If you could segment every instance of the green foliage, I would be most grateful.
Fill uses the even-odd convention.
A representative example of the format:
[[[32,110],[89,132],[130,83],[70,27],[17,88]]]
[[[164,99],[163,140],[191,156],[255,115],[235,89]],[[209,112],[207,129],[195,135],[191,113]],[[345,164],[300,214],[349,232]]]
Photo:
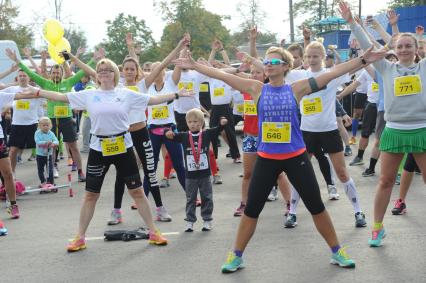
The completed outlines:
[[[72,28],[66,28],[64,33],[64,37],[68,40],[71,46],[71,50],[73,53],[77,53],[76,52],[79,47],[86,48],[87,48],[87,39],[85,33],[81,29],[77,28],[78,29],[74,28],[70,27]]]
[[[169,22],[164,29],[160,44],[160,53],[163,58],[168,53],[175,47],[182,37],[185,32],[191,33],[191,49],[194,58],[203,57],[207,58],[210,52],[212,41],[216,38],[222,41],[226,48],[229,41],[229,32],[221,23],[222,17],[208,11],[203,8],[201,0],[174,0],[170,2],[161,1],[155,5],[160,8],[164,18]]]
[[[246,29],[245,30],[233,33],[230,38],[231,45],[236,47],[239,46],[248,44],[249,39],[248,38],[249,31],[250,30]],[[277,43],[277,40],[276,33],[264,32],[260,33],[260,31],[257,36],[256,43],[258,44]]]
[[[21,25],[14,20],[19,16],[19,11],[18,7],[12,5],[10,1],[5,0],[0,1],[0,40],[14,40],[21,51],[25,47],[30,46],[32,41],[32,34],[30,26],[25,26]]]
[[[424,0],[392,0],[394,1],[389,1],[390,8],[394,8],[403,7],[413,6],[426,5],[426,1]]]
[[[107,38],[99,45],[106,49],[106,56],[118,64],[120,64],[128,53],[128,51],[125,39],[127,33],[132,33],[134,42],[140,45],[145,50],[149,50],[155,46],[155,42],[152,36],[152,32],[146,25],[144,20],[138,20],[137,17],[129,15],[125,16],[122,12],[112,21],[106,21],[107,27]]]

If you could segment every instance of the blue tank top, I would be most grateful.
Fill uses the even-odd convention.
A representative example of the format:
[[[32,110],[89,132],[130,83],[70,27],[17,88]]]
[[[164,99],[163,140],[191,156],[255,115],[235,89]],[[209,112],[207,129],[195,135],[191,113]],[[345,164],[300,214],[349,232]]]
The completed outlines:
[[[258,124],[259,128],[258,143],[258,151],[270,154],[281,154],[292,153],[301,150],[305,147],[298,117],[299,108],[294,97],[291,86],[286,84],[279,87],[274,87],[269,84],[265,84],[262,89],[261,95],[258,102]],[[266,126],[265,122],[278,122],[278,124],[283,122],[291,126],[289,140],[286,142],[273,142],[263,141],[264,137],[266,138],[264,131]]]

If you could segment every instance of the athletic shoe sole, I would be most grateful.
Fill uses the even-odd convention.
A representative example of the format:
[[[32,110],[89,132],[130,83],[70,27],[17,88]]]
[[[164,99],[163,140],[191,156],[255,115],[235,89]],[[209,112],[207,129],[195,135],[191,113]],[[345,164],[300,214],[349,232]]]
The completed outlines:
[[[339,267],[348,268],[355,268],[355,263],[354,263],[347,265],[342,264],[337,261],[333,259],[331,259],[330,262],[331,264],[341,266]]]

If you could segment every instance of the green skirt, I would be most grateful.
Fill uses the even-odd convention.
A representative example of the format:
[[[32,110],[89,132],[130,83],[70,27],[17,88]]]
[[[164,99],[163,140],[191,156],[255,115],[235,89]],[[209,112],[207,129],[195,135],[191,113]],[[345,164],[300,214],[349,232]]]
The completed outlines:
[[[426,152],[426,128],[417,129],[413,130],[401,130],[385,127],[380,139],[380,151],[394,153],[419,153]]]

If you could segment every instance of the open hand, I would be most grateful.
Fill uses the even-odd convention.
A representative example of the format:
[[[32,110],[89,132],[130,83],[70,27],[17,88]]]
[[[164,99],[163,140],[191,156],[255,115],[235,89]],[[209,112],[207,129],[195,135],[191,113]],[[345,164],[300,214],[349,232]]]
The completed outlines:
[[[340,1],[339,4],[339,8],[338,10],[341,15],[343,19],[345,19],[349,24],[353,22],[354,20],[350,7],[348,3],[344,1]]]

